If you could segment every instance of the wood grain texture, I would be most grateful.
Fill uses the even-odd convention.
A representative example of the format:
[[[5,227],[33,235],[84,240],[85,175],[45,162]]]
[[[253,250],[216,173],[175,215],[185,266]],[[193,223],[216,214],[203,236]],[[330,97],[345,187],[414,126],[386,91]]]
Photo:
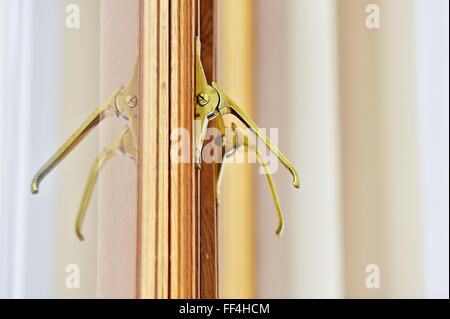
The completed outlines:
[[[138,160],[138,208],[137,277],[137,298],[167,298],[169,294],[169,260],[168,256],[169,234],[168,224],[169,210],[169,164],[166,147],[168,146],[169,100],[168,86],[169,74],[168,55],[169,41],[168,24],[169,11],[168,1],[148,0],[141,0],[140,7],[141,45],[140,49],[141,79],[140,130]]]
[[[195,170],[191,145],[194,145],[193,119],[194,109],[194,36],[200,33],[203,44],[202,57],[208,79],[212,81],[214,66],[214,1],[180,0],[141,0],[141,47],[140,51],[141,75],[140,147],[138,165],[138,207],[139,211],[138,234],[137,292],[138,298],[217,298],[217,222],[215,196],[215,164],[203,164],[201,171]],[[180,142],[179,129],[185,130],[191,138],[186,161],[174,161],[170,150],[176,149]],[[201,30],[196,30],[196,26],[201,26]],[[200,16],[197,10],[200,4]]]
[[[198,298],[198,226],[195,199],[195,174],[191,151],[188,163],[177,163],[171,160],[170,148],[179,140],[170,140],[171,133],[180,128],[185,129],[193,137],[194,81],[194,39],[195,5],[194,0],[141,0],[141,92],[140,135],[138,205],[139,212],[138,235],[137,292],[138,298]]]
[[[216,173],[217,165],[214,163],[203,163],[200,173],[200,182],[199,186],[200,194],[200,207],[199,211],[200,217],[200,298],[218,298],[218,225],[216,203]],[[215,79],[215,0],[201,0],[199,4],[200,6],[200,14],[198,24],[200,27],[199,34],[202,45],[201,54],[202,62],[206,77],[209,83]],[[209,127],[214,127],[214,122],[211,122]],[[206,145],[211,140],[205,140]]]
[[[198,298],[198,238],[197,234],[198,224],[196,216],[195,195],[195,170],[193,162],[193,155],[189,146],[184,150],[188,152],[189,163],[177,163],[172,159],[170,166],[170,274],[170,298]],[[170,14],[170,132],[176,132],[180,127],[193,136],[194,92],[194,42],[195,2],[191,0],[172,0]],[[180,141],[175,139],[170,141],[170,148]],[[192,146],[193,139],[189,142]]]

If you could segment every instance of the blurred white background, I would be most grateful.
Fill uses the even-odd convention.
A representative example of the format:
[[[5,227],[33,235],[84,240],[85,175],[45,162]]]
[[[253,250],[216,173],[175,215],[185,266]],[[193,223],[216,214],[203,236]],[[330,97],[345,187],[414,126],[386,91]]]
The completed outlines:
[[[275,209],[264,176],[256,174],[253,182],[247,181],[242,163],[226,169],[223,214],[222,287],[223,297],[310,298],[408,298],[449,297],[449,168],[449,147],[448,0],[400,0],[392,1],[320,0],[244,1],[222,0],[219,9],[219,82],[236,103],[248,108],[261,128],[278,128],[278,146],[300,173],[301,187],[299,191],[292,187],[290,174],[280,165],[275,178],[282,208],[285,214],[285,230],[282,239],[273,236],[276,219]],[[367,288],[366,280],[371,273],[365,271],[369,264],[379,268],[380,288]],[[379,28],[368,28],[365,22],[375,8],[379,16]],[[259,172],[254,165],[246,171]]]

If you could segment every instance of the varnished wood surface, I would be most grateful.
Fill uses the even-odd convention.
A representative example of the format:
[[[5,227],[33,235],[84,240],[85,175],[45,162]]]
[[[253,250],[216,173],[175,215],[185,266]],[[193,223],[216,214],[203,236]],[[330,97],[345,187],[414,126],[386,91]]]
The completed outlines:
[[[194,107],[194,36],[200,32],[196,27],[200,25],[203,64],[209,80],[213,79],[214,61],[214,0],[141,0],[140,16],[141,34],[140,44],[141,78],[140,143],[138,165],[138,251],[137,274],[137,297],[142,298],[217,298],[217,223],[215,197],[215,164],[202,164],[202,170],[198,171],[194,168],[192,149],[187,147],[189,161],[180,163],[171,160],[171,148],[180,142],[178,135],[170,136],[180,128],[184,129],[191,135],[190,146],[194,143],[193,121]],[[197,9],[200,4],[200,15],[197,17]]]
[[[142,98],[140,120],[139,184],[138,205],[139,212],[138,235],[137,292],[138,298],[198,298],[198,222],[195,207],[195,172],[191,153],[189,163],[175,163],[170,160],[170,149],[177,140],[170,141],[170,133],[179,128],[185,128],[193,137],[194,79],[194,40],[195,4],[194,0],[141,0],[141,44],[140,57],[142,65],[141,84],[141,92]]]
[[[198,298],[198,238],[197,234],[198,224],[195,207],[195,171],[191,147],[184,150],[188,152],[189,163],[176,163],[171,160],[170,169],[170,293],[169,298]],[[194,90],[194,62],[195,2],[191,0],[172,0],[170,18],[170,108],[170,133],[180,128],[184,128],[193,138]],[[178,139],[173,141],[169,144],[179,143]]]
[[[141,68],[140,85],[141,89],[140,118],[140,129],[138,159],[138,226],[137,253],[138,257],[137,266],[137,298],[167,298],[169,294],[169,197],[169,160],[167,155],[169,119],[169,92],[168,88],[169,74],[168,56],[169,40],[168,26],[169,12],[169,1],[149,0],[141,0],[140,5],[140,58]]]
[[[216,188],[216,173],[217,165],[214,163],[203,163],[200,173],[200,207],[199,211],[200,217],[200,298],[218,298],[218,223],[215,192]],[[203,66],[208,82],[215,80],[215,9],[216,7],[215,0],[200,0],[199,34],[202,45],[201,56]],[[214,122],[210,122],[210,127],[214,127]],[[205,140],[205,144],[211,142]]]

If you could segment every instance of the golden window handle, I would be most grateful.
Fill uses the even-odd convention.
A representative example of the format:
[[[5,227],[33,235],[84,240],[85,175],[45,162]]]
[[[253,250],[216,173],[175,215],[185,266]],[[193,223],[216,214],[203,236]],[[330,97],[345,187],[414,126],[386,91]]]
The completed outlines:
[[[293,177],[293,183],[294,187],[299,188],[299,178],[297,173],[294,167],[290,162],[262,131],[249,116],[247,116],[243,110],[236,105],[220,88],[214,81],[211,85],[219,92],[221,104],[218,109],[221,115],[231,114],[238,118],[246,127],[253,131],[258,138],[271,150],[291,173]]]
[[[294,167],[289,161],[278,149],[254,122],[247,116],[243,110],[236,105],[222,90],[214,81],[212,86],[208,85],[201,61],[200,53],[201,49],[200,40],[196,36],[196,93],[195,116],[196,121],[195,130],[196,137],[195,148],[195,158],[197,167],[201,169],[201,155],[204,142],[209,121],[227,114],[231,114],[238,118],[245,126],[253,131],[256,135],[278,158],[291,173],[293,177],[293,183],[294,187],[299,188],[299,177]]]
[[[232,114],[237,118],[261,140],[278,158],[293,176],[293,183],[294,187],[299,188],[299,178],[296,170],[290,162],[253,121],[249,116],[230,99],[214,81],[212,86],[208,85],[206,77],[203,68],[200,55],[201,47],[200,38],[196,37],[195,53],[196,59],[196,77],[195,94],[196,98],[195,105],[195,154],[194,156],[197,168],[201,170],[201,156],[209,121],[216,119],[221,134],[223,147],[227,147],[230,141],[226,141],[225,130],[225,125],[222,117],[227,114]],[[228,152],[235,152],[239,147],[243,147],[248,150],[253,150],[262,166],[266,170],[266,175],[279,218],[279,224],[276,233],[280,234],[283,228],[283,218],[278,198],[272,177],[269,173],[267,163],[256,147],[250,146],[244,142],[242,145],[235,145],[228,149]],[[219,170],[218,181],[219,187],[222,176],[224,163],[222,163]],[[216,195],[219,190],[217,187]]]

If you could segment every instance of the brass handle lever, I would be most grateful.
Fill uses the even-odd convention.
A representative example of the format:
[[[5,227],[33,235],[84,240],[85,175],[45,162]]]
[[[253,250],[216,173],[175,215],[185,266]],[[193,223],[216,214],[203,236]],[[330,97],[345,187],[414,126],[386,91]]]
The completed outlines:
[[[200,39],[196,36],[196,84],[195,88],[196,96],[195,112],[194,116],[196,120],[195,131],[195,159],[197,168],[201,169],[201,156],[209,121],[216,119],[223,138],[226,136],[224,132],[225,126],[222,117],[227,114],[233,115],[237,118],[259,138],[278,158],[293,176],[293,185],[298,189],[300,184],[297,172],[293,166],[289,161],[253,121],[247,116],[243,110],[236,105],[223,91],[214,81],[212,86],[208,85],[203,68],[200,55],[201,49]],[[283,225],[283,219],[278,199],[271,175],[266,174],[275,204],[279,218],[279,225],[277,229],[277,234],[281,233]],[[234,145],[236,151],[240,146],[241,148],[253,150],[264,169],[268,173],[267,163],[256,147],[244,143],[243,145]],[[219,185],[223,167],[222,163],[219,174]],[[235,150],[229,149],[230,152],[234,152]]]
[[[221,98],[221,103],[219,107],[219,111],[221,115],[230,114],[236,116],[245,126],[253,131],[256,135],[279,159],[284,165],[291,173],[294,179],[293,183],[294,187],[299,188],[299,178],[297,173],[294,167],[284,155],[278,149],[254,122],[251,118],[247,116],[243,110],[236,105],[220,88],[214,81],[212,85],[218,92]]]
[[[196,94],[195,117],[197,120],[195,129],[196,135],[195,156],[197,167],[201,168],[201,152],[203,145],[208,124],[209,121],[226,114],[232,114],[256,134],[259,139],[273,152],[290,172],[293,176],[293,183],[296,188],[299,188],[299,178],[295,168],[253,121],[247,116],[243,110],[236,105],[223,91],[214,81],[212,86],[208,85],[202,65],[200,56],[201,46],[200,41],[197,36],[196,55]]]

